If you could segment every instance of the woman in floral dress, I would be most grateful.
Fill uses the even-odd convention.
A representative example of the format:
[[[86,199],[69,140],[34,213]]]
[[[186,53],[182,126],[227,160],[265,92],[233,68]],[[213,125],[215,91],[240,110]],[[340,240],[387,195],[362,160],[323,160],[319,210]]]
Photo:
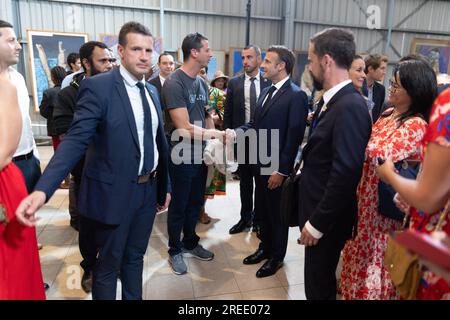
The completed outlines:
[[[388,161],[377,169],[377,174],[385,181],[393,186],[400,195],[399,199],[415,207],[411,209],[411,228],[423,233],[429,234],[434,232],[437,224],[442,216],[441,226],[448,242],[450,235],[450,210],[444,211],[444,206],[448,204],[450,191],[450,89],[447,89],[437,98],[432,111],[428,128],[423,140],[423,147],[424,155],[422,161],[422,169],[416,181],[405,181],[394,172],[392,161]],[[420,300],[429,300],[450,299],[450,283],[423,266],[422,276],[416,296]],[[448,275],[449,271],[440,270],[438,266],[437,269]],[[400,207],[406,208],[405,203],[401,203]],[[426,212],[434,212],[430,214]]]
[[[343,265],[340,283],[340,289],[343,299],[399,299],[398,294],[383,263],[387,242],[387,237],[390,232],[401,228],[401,223],[381,215],[378,211],[378,179],[375,173],[377,158],[386,159],[391,156],[393,163],[406,159],[419,161],[421,141],[425,133],[427,125],[426,120],[436,94],[436,80],[434,72],[429,65],[422,61],[413,60],[400,63],[394,70],[393,77],[390,82],[388,102],[394,107],[387,109],[373,127],[371,137],[367,147],[362,177],[357,190],[358,194],[358,218],[357,235],[354,239],[347,242],[343,252]]]

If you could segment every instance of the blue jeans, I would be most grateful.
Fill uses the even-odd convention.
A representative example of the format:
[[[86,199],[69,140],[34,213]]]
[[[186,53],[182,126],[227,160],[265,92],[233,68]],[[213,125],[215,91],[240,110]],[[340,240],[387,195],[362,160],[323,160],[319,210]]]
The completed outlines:
[[[32,192],[41,175],[40,163],[38,159],[34,156],[30,158],[25,160],[14,161],[15,165],[20,169],[24,177],[28,193]]]
[[[206,182],[206,167],[202,164],[185,164],[175,165],[169,159],[169,169],[172,186],[171,202],[168,211],[168,217],[167,221],[169,240],[169,254],[172,256],[181,253],[183,247],[190,250],[196,247],[200,239],[196,233],[195,230],[199,215],[200,210],[204,202],[204,194]],[[181,242],[181,236],[181,232],[183,232],[183,238]]]

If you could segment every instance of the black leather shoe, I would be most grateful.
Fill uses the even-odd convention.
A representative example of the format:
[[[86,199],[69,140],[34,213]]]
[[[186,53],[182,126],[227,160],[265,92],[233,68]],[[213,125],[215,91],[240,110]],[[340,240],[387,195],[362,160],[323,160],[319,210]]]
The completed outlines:
[[[260,226],[256,225],[253,225],[252,232],[256,232],[257,237],[261,240],[261,230]]]
[[[270,258],[270,259],[266,261],[263,265],[256,273],[256,277],[261,278],[270,276],[275,274],[279,268],[281,268],[283,264],[283,261],[275,260],[277,259]]]
[[[245,230],[246,229],[251,227],[251,223],[250,221],[246,221],[241,219],[237,224],[232,227],[229,231],[230,234],[234,234],[239,233]]]
[[[243,264],[248,264],[246,265],[252,264],[256,264],[268,258],[268,256],[262,249],[258,249],[256,252],[251,255],[247,257],[243,260]]]
[[[84,272],[84,273],[81,280],[81,284],[82,288],[86,293],[90,293],[92,290],[92,272]]]

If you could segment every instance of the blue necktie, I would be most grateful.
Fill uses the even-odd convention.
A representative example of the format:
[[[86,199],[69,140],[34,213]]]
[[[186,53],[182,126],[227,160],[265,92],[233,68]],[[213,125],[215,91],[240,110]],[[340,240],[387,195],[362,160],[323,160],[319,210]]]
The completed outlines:
[[[147,99],[145,92],[145,85],[141,82],[135,83],[140,90],[140,92],[144,114],[144,120],[143,118],[144,126],[144,155],[143,166],[141,174],[145,174],[150,173],[154,166],[154,144],[153,140],[152,119],[150,110],[150,106]]]

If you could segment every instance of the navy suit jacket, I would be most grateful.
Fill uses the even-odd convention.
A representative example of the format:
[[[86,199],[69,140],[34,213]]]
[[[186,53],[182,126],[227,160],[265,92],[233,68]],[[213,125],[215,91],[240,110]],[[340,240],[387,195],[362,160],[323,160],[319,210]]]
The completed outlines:
[[[122,78],[119,69],[85,79],[80,86],[76,108],[72,125],[36,186],[35,190],[44,191],[48,200],[58,187],[60,183],[82,156],[86,153],[85,165],[82,176],[78,204],[80,214],[102,223],[115,225],[120,224],[125,215],[130,214],[130,210],[133,193],[136,189],[140,158],[140,152],[136,125],[130,101]],[[168,146],[164,135],[159,98],[155,88],[149,84],[145,84],[157,112],[159,123],[156,139],[159,155],[157,179],[157,202],[161,205],[165,202],[166,194],[168,190]]]
[[[372,110],[372,119],[373,123],[375,123],[383,112],[384,112],[385,108],[385,87],[381,84],[376,81],[375,80],[373,87],[373,98],[374,106]],[[364,96],[368,97],[368,95],[367,84],[366,79],[363,84],[362,91]]]
[[[308,219],[313,227],[326,234],[334,231],[337,238],[342,239],[351,238],[353,229],[357,222],[357,208],[356,189],[361,177],[366,147],[370,137],[372,124],[366,103],[360,93],[356,90],[351,82],[335,94],[327,104],[327,108],[320,115],[316,126],[303,150],[303,166],[299,186],[299,219],[301,229]]]
[[[289,175],[291,173],[296,155],[303,138],[306,126],[306,120],[308,112],[308,106],[307,95],[296,85],[288,79],[272,98],[267,106],[262,107],[263,102],[269,90],[270,86],[265,88],[259,95],[255,112],[254,119],[236,130],[237,135],[242,134],[241,130],[246,131],[250,129],[256,130],[258,145],[257,167],[270,167],[270,163],[266,164],[261,161],[259,151],[260,143],[262,142],[260,129],[266,129],[267,135],[266,149],[268,152],[267,156],[271,156],[272,147],[278,153],[279,161],[279,166],[274,170],[285,175]],[[279,130],[279,138],[277,142],[270,139],[272,130]]]
[[[224,114],[224,125],[225,129],[234,129],[239,127],[245,124],[245,96],[244,91],[245,73],[241,75],[230,79],[227,85],[227,96],[225,101]],[[271,85],[271,82],[261,76],[260,79],[260,96],[263,89]]]

